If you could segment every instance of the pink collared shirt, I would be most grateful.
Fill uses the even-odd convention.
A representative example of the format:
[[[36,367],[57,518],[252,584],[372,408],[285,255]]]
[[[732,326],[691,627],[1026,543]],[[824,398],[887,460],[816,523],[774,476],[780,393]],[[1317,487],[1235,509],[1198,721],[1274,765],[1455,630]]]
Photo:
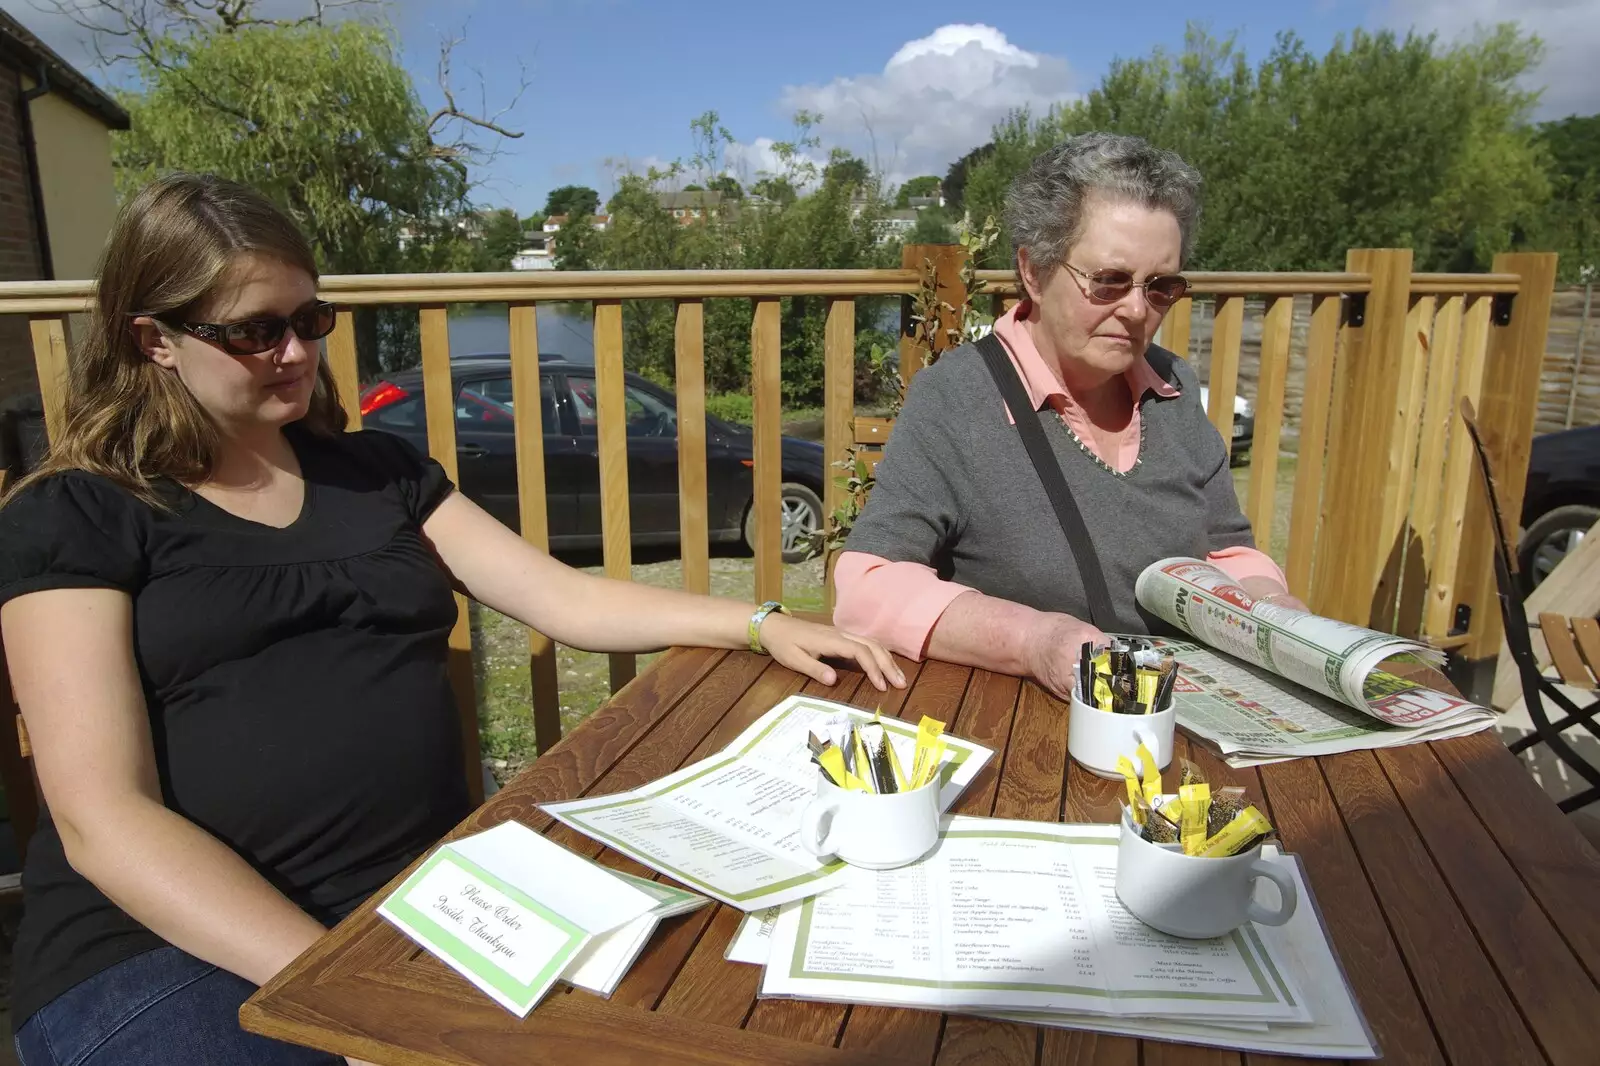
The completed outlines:
[[[923,657],[930,634],[951,602],[971,588],[939,578],[932,567],[913,562],[893,562],[869,553],[844,551],[838,559],[835,572],[837,602],[833,620],[840,629],[875,638],[892,651],[918,661]],[[1025,302],[998,318],[994,327],[1037,410],[1048,402],[1056,409],[1081,442],[1103,462],[1120,472],[1130,469],[1138,459],[1141,436],[1139,400],[1147,390],[1167,398],[1179,396],[1179,390],[1160,376],[1142,355],[1124,374],[1134,405],[1129,427],[1114,454],[1102,454],[1087,414],[1038,351],[1017,312],[1027,306]],[[1207,559],[1236,580],[1264,576],[1286,586],[1283,572],[1269,556],[1255,548],[1237,546],[1210,553]]]

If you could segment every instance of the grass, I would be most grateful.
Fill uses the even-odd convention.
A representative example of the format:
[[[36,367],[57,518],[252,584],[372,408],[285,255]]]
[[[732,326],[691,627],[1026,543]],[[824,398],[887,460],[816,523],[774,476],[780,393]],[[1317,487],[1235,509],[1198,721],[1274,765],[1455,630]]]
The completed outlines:
[[[526,628],[516,621],[474,603],[472,620],[474,653],[479,695],[479,717],[482,751],[498,781],[505,782],[537,756],[530,695],[531,687]],[[557,666],[563,736],[610,697],[608,656],[558,645]],[[821,558],[784,566],[784,602],[793,610],[821,610],[823,606],[823,566]],[[711,559],[711,594],[754,604],[754,578],[751,558],[715,557]],[[634,582],[662,587],[681,588],[681,566],[676,558],[638,563],[631,568]],[[659,656],[659,652],[636,657],[640,672]],[[581,566],[586,572],[603,573],[602,565]]]
[[[1282,567],[1286,565],[1286,561],[1297,456],[1280,454],[1277,472],[1277,481],[1274,499],[1274,516],[1269,542],[1263,543],[1258,535],[1258,547],[1269,555]],[[1232,471],[1237,496],[1242,508],[1247,498],[1248,486],[1252,471],[1249,465],[1234,467]]]

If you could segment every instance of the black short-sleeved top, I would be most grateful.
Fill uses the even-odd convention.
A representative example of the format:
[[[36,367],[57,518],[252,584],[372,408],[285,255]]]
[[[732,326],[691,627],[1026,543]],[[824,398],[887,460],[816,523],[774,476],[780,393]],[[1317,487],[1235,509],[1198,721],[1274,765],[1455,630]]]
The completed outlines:
[[[447,677],[447,637],[456,615],[449,579],[421,535],[421,523],[453,489],[442,469],[396,436],[370,431],[325,438],[289,427],[306,483],[303,509],[297,520],[283,530],[241,519],[181,488],[171,487],[172,513],[153,508],[104,478],[68,472],[34,483],[0,509],[0,602],[38,590],[72,587],[118,588],[132,596],[134,649],[148,710],[164,802],[238,853],[289,898],[325,924],[348,912],[471,811],[463,775],[458,718]],[[130,956],[165,944],[72,870],[46,811],[29,847],[24,874],[24,914],[14,950],[13,1015],[20,1021],[77,983]]]

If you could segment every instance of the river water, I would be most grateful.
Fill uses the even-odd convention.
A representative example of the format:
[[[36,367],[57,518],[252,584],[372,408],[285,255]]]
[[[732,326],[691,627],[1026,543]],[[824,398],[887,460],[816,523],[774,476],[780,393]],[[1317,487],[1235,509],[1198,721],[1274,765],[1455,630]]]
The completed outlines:
[[[453,357],[477,355],[505,355],[509,353],[509,322],[507,309],[503,306],[476,309],[448,317],[450,348]],[[542,358],[560,358],[583,363],[593,363],[593,321],[563,313],[558,307],[541,305],[537,312],[539,350]]]

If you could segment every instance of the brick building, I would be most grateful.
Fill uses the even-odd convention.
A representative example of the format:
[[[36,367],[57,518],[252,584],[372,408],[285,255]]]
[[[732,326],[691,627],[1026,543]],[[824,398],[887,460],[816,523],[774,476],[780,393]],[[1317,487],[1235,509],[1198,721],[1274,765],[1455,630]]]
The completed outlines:
[[[0,281],[91,278],[117,207],[111,165],[110,132],[129,128],[129,116],[119,105],[8,14],[0,10]],[[0,317],[0,401],[37,391],[28,324],[14,315]]]

